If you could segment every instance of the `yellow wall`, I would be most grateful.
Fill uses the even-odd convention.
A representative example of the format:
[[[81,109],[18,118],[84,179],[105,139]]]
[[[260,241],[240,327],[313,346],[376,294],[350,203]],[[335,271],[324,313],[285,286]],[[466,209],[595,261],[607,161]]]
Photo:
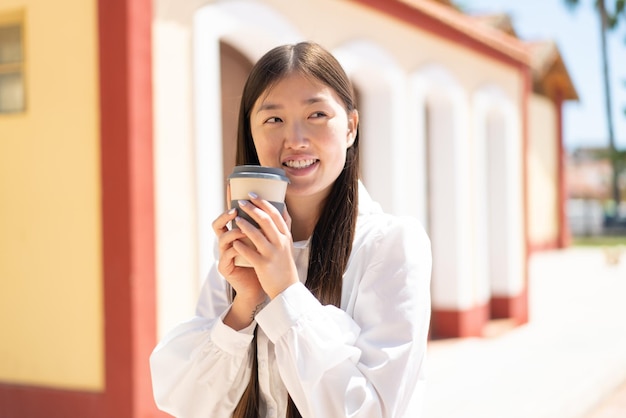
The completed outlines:
[[[97,42],[97,4],[95,0],[1,0],[0,19],[18,12],[23,15],[26,68],[26,113],[13,115],[0,115],[0,331],[0,382],[97,391],[103,389],[103,321],[101,240]]]
[[[531,96],[529,107],[529,142],[528,165],[528,188],[529,232],[531,244],[540,245],[555,243],[558,237],[558,183],[557,179],[558,169],[556,165],[558,160],[557,151],[557,115],[554,103],[544,97],[535,94]]]

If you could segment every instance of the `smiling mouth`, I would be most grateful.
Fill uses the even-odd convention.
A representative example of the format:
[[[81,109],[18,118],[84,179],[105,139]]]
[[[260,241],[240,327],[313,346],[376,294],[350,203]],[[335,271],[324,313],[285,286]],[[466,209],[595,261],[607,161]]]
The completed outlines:
[[[306,160],[298,160],[286,161],[282,164],[287,167],[297,169],[301,169],[309,167],[318,162],[320,160],[314,159],[308,159]]]

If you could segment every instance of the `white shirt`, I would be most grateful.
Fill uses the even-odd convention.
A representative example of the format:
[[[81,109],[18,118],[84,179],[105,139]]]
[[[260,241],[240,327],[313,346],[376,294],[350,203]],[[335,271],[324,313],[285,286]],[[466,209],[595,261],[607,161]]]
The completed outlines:
[[[309,250],[308,242],[294,243],[294,257],[302,283],[292,285],[274,299],[258,314],[252,325],[238,332],[225,325],[222,320],[230,308],[226,282],[213,266],[203,287],[194,318],[175,327],[156,347],[150,359],[155,400],[161,409],[179,418],[230,418],[250,379],[250,353],[253,328],[257,324],[258,370],[262,417],[285,417],[289,393],[304,418],[368,417],[415,418],[420,416],[423,400],[425,355],[430,316],[430,293],[431,255],[429,239],[416,219],[385,214],[360,185],[359,194],[359,213],[352,251],[343,280],[341,308],[321,305],[303,284],[306,279]]]

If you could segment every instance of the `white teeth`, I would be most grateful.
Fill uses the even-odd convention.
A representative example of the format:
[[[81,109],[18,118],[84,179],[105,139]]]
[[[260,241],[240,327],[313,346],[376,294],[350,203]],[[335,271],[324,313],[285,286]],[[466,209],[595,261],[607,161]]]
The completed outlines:
[[[301,160],[287,161],[283,164],[291,168],[296,168],[298,169],[305,168],[314,164],[317,160],[313,159],[310,159],[306,160]]]

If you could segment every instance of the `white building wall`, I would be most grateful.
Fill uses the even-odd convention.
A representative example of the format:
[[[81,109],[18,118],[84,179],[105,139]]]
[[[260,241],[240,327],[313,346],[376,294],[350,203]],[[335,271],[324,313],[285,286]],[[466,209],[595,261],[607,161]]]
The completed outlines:
[[[558,163],[559,159],[558,116],[558,107],[548,98],[534,94],[530,96],[529,111],[529,119],[528,182],[529,194],[528,209],[529,213],[528,226],[530,240],[533,246],[552,246],[559,242],[559,214]]]
[[[487,295],[508,297],[518,295],[525,285],[524,268],[525,253],[524,214],[524,180],[522,167],[524,150],[521,136],[520,111],[513,102],[498,86],[488,85],[475,92],[473,96],[473,102],[475,142],[474,141],[473,187],[477,192],[473,205],[475,224],[474,236],[476,252],[475,258],[478,272],[488,285],[485,289]]]
[[[404,199],[407,180],[403,175],[403,169],[409,162],[404,145],[406,141],[406,77],[392,57],[379,46],[367,41],[358,40],[342,44],[332,50],[359,92],[361,101],[359,112],[361,117],[359,129],[362,175],[363,182],[374,199],[381,203],[383,209],[390,213],[399,214],[405,211]]]
[[[413,98],[413,110],[425,115],[427,107],[428,115],[424,122],[428,132],[422,129],[422,134],[418,141],[426,152],[428,171],[429,194],[425,197],[427,209],[428,230],[432,243],[433,261],[432,302],[434,309],[453,310],[462,310],[475,307],[479,301],[471,265],[471,246],[469,198],[470,194],[469,173],[469,146],[471,139],[468,127],[468,105],[467,93],[448,69],[439,65],[429,65],[411,75],[411,91]]]
[[[198,259],[197,231],[196,178],[194,159],[195,151],[192,123],[192,91],[191,72],[189,66],[184,64],[191,62],[191,35],[188,29],[176,22],[156,22],[153,31],[154,137],[156,260],[158,330],[161,335],[179,321],[193,313],[197,295]]]
[[[188,1],[156,0],[154,26],[156,187],[159,300],[159,327],[161,333],[192,313],[198,289],[212,259],[213,233],[209,225],[221,210],[222,200],[211,197],[223,195],[219,67],[219,41],[225,41],[253,61],[275,45],[307,39],[322,43],[339,58],[362,95],[361,132],[364,183],[388,212],[417,216],[432,233],[434,262],[433,307],[455,310],[469,309],[487,301],[491,292],[513,292],[522,282],[522,258],[518,256],[524,244],[522,229],[516,229],[507,243],[507,269],[516,279],[494,284],[484,279],[488,270],[487,239],[476,227],[487,222],[476,203],[489,189],[475,182],[475,167],[487,158],[479,150],[478,131],[472,128],[481,100],[470,100],[469,93],[488,83],[497,86],[508,99],[507,106],[516,116],[505,126],[512,131],[506,146],[507,179],[519,179],[521,171],[521,139],[518,104],[522,93],[521,80],[516,71],[470,50],[352,2],[265,0]],[[505,212],[511,221],[523,219],[523,197],[516,185],[508,192]],[[445,110],[433,115],[434,135],[450,140],[425,146],[425,106]],[[431,202],[426,199],[430,180]]]
[[[214,234],[211,227],[212,220],[223,210],[222,199],[213,198],[226,194],[222,178],[222,163],[219,40],[226,39],[254,61],[275,44],[298,41],[301,37],[293,27],[275,11],[258,2],[232,0],[227,2],[196,2],[197,9],[162,1],[157,4],[154,32],[155,150],[157,210],[156,222],[157,236],[158,327],[160,336],[175,324],[193,314],[200,286],[213,259]]]

